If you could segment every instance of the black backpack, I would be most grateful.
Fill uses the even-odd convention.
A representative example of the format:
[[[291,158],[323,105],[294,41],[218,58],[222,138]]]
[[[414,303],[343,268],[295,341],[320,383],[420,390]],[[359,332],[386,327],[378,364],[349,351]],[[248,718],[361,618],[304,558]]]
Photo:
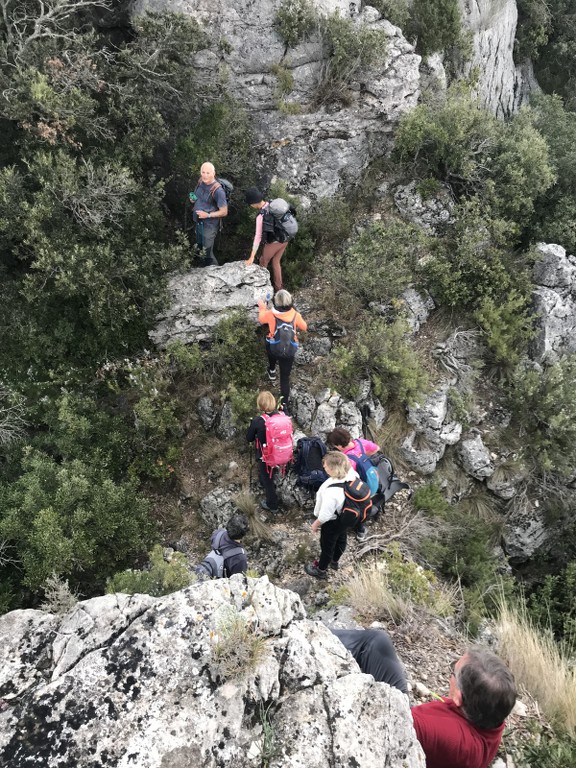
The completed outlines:
[[[400,480],[397,476],[391,461],[381,453],[377,453],[370,456],[371,462],[374,466],[378,475],[379,481],[379,485],[377,493],[383,503],[389,500],[398,491],[404,489],[409,489],[411,496],[412,490],[410,485]]]
[[[319,436],[302,438],[297,441],[296,457],[294,467],[297,474],[297,483],[312,490],[317,490],[324,481],[328,479],[328,475],[324,469],[322,463],[323,458],[327,451],[327,446]]]
[[[295,311],[291,321],[282,320],[276,316],[276,326],[274,336],[267,340],[270,346],[270,350],[275,357],[281,359],[289,359],[295,357],[298,346],[296,339],[295,320],[297,316]]]
[[[330,487],[343,487],[345,499],[342,509],[337,515],[346,527],[354,527],[358,524],[364,523],[371,513],[372,505],[371,491],[368,485],[359,479],[355,479],[352,481],[345,481],[341,483],[334,483]]]

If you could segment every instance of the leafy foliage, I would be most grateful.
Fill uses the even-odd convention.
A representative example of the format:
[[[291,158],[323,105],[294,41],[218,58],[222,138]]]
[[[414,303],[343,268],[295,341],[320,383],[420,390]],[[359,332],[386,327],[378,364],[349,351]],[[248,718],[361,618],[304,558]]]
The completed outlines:
[[[117,573],[107,580],[106,593],[148,594],[154,596],[162,596],[184,588],[190,585],[194,579],[187,567],[187,557],[179,552],[174,552],[169,560],[164,559],[164,551],[162,545],[156,545],[149,554],[149,570],[138,570],[130,569]]]
[[[341,379],[340,390],[352,394],[362,379],[370,378],[375,395],[384,402],[393,397],[403,402],[413,402],[419,399],[426,390],[428,385],[427,375],[408,339],[406,322],[399,318],[390,324],[378,317],[361,321],[356,333],[334,349],[333,357],[334,367]]]
[[[149,505],[138,493],[133,482],[115,482],[105,470],[90,465],[79,459],[58,463],[42,452],[29,450],[23,461],[23,473],[15,483],[0,485],[3,513],[0,522],[0,533],[16,546],[24,586],[37,591],[52,574],[68,577],[73,585],[91,592],[108,573],[140,553],[150,542],[154,530],[149,517]]]
[[[318,92],[318,98],[321,102],[345,98],[349,84],[363,71],[383,61],[386,55],[387,37],[382,31],[371,28],[363,24],[356,24],[350,19],[344,18],[336,12],[321,21],[321,32],[327,51],[327,60]]]
[[[558,473],[564,476],[571,476],[576,462],[576,391],[573,385],[576,374],[576,355],[570,355],[542,370],[518,366],[511,378],[509,395],[514,417],[521,429],[529,438],[526,444],[526,451],[538,464],[541,471]]]
[[[557,639],[565,639],[569,642],[576,640],[576,560],[566,566],[559,574],[546,576],[542,585],[532,592],[529,597],[528,604],[530,615],[543,630],[551,630]]]
[[[318,17],[314,4],[308,0],[283,0],[276,14],[275,24],[281,37],[288,47],[294,47],[318,28]]]
[[[407,35],[416,37],[418,53],[426,56],[435,52],[451,49],[461,43],[462,35],[462,23],[459,4],[456,0],[415,0],[410,10],[410,20],[407,25]]]

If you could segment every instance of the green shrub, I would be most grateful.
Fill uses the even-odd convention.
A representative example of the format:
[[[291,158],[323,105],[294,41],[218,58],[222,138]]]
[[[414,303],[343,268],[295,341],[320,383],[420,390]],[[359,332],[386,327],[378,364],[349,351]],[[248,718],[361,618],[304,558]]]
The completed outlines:
[[[306,218],[307,224],[314,239],[317,252],[340,248],[351,234],[354,222],[353,212],[349,200],[336,196],[321,198],[313,202]]]
[[[209,348],[204,354],[204,371],[209,381],[219,385],[223,382],[234,385],[237,389],[254,389],[255,384],[260,378],[264,362],[264,343],[260,338],[254,326],[254,322],[246,310],[235,310],[219,322],[214,330],[213,339]]]
[[[283,0],[277,12],[275,22],[279,34],[288,47],[294,47],[317,29],[318,21],[317,13],[314,4],[308,0]]]
[[[271,69],[272,73],[275,75],[277,82],[277,92],[279,97],[288,94],[293,90],[294,84],[294,79],[292,73],[285,66],[278,64],[274,64]]]
[[[400,295],[409,285],[413,283],[419,259],[422,255],[428,240],[422,229],[397,219],[384,222],[376,222],[368,226],[347,247],[341,258],[334,258],[331,272],[326,276],[336,283],[339,290],[351,293],[366,302],[375,302],[386,303]]]
[[[416,47],[417,52],[425,56],[438,51],[445,51],[461,44],[462,32],[462,22],[458,0],[415,0],[410,9],[410,20],[407,25],[407,35],[416,37],[417,41]]]
[[[408,0],[373,0],[371,5],[379,11],[383,17],[396,26],[405,29],[406,24],[410,18],[410,6]]]
[[[517,764],[526,765],[532,768],[567,768],[576,764],[576,738],[562,733],[550,733],[545,730],[537,741],[522,745],[519,755],[520,759]]]
[[[114,482],[104,470],[77,459],[58,463],[42,452],[29,450],[22,461],[22,474],[16,482],[0,486],[1,507],[0,534],[15,546],[23,585],[38,591],[52,574],[69,578],[72,587],[78,586],[84,593],[93,593],[114,570],[136,557],[151,543],[154,527],[149,517],[150,504],[138,494],[135,484],[128,482]]]
[[[537,463],[539,472],[554,472],[570,477],[576,463],[576,390],[574,383],[576,372],[576,355],[571,355],[542,370],[518,366],[511,376],[509,387],[509,398],[515,422],[523,435],[527,436],[525,453]]]
[[[437,516],[444,519],[451,508],[440,488],[434,483],[429,483],[416,489],[413,495],[412,501],[415,509],[419,511],[423,511],[432,516]]]
[[[515,366],[526,352],[529,342],[535,337],[534,320],[530,298],[526,293],[522,295],[517,289],[512,289],[506,299],[496,302],[490,296],[484,297],[479,307],[474,314],[474,318],[482,328],[485,342],[492,354],[495,362],[499,364],[504,364],[508,367]]]
[[[361,73],[385,60],[387,49],[387,38],[384,32],[361,24],[356,24],[350,19],[341,16],[336,12],[321,21],[322,37],[327,50],[327,61],[318,91],[318,100],[322,102],[340,99],[345,96],[349,85]]]
[[[186,556],[178,552],[173,553],[169,561],[165,561],[163,547],[157,543],[149,554],[150,565],[148,570],[135,570],[131,569],[116,573],[106,581],[106,593],[146,594],[157,596],[169,594],[189,586],[195,579],[188,569]]]
[[[543,631],[551,630],[558,640],[576,641],[576,561],[572,561],[557,575],[546,575],[543,584],[535,589],[530,595],[528,601],[528,608],[531,617]]]
[[[361,321],[358,328],[342,343],[335,347],[332,357],[334,368],[339,378],[339,390],[353,396],[358,393],[356,389],[360,380],[370,378],[375,395],[384,402],[392,398],[408,403],[418,401],[428,388],[428,376],[410,342],[407,326],[404,320],[398,319],[389,325],[383,318],[376,317]]]

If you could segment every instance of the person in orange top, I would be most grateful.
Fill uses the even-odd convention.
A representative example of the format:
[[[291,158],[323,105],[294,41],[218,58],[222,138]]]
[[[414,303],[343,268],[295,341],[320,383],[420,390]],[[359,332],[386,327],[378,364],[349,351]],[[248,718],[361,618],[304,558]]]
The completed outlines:
[[[280,387],[283,403],[284,412],[289,414],[289,404],[290,386],[289,379],[298,345],[296,330],[307,331],[307,324],[293,306],[291,293],[283,289],[274,294],[273,308],[269,309],[264,301],[258,301],[259,312],[258,319],[262,325],[268,324],[269,331],[266,340],[266,350],[268,358],[268,377],[271,382],[276,381],[276,368],[278,363],[280,371]]]

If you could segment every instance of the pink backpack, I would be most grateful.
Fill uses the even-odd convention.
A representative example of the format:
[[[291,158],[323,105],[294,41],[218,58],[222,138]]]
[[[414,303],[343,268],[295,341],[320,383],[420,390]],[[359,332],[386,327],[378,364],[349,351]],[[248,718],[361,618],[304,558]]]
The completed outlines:
[[[291,418],[282,412],[279,412],[272,415],[262,414],[266,428],[266,442],[262,447],[262,459],[271,475],[274,467],[279,467],[284,474],[286,465],[292,461],[293,457],[293,430]]]

